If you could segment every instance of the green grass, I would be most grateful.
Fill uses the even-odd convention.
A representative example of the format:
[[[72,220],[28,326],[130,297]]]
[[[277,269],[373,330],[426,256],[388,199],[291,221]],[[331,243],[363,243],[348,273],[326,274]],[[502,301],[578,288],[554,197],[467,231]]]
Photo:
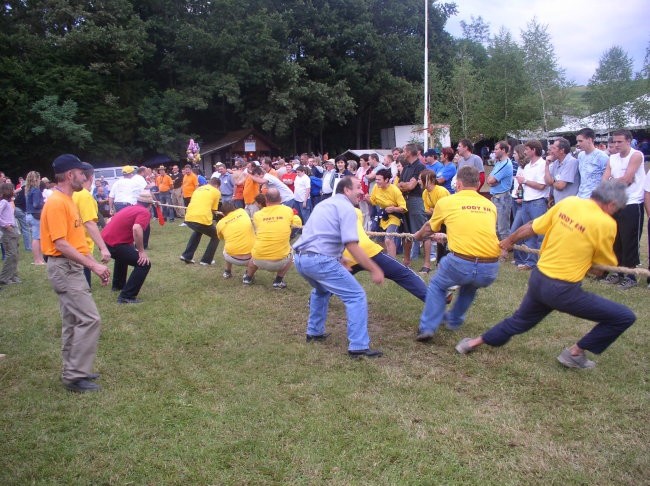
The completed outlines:
[[[286,291],[273,291],[271,273],[258,272],[255,286],[242,287],[240,267],[232,280],[223,281],[220,250],[215,268],[185,265],[177,259],[190,232],[185,227],[154,225],[151,241],[152,269],[141,294],[144,304],[119,307],[111,290],[94,285],[93,292],[104,322],[96,364],[103,390],[100,394],[77,395],[64,391],[59,382],[60,363],[58,303],[42,268],[29,265],[30,255],[21,255],[20,275],[24,282],[1,290],[0,351],[9,355],[0,365],[0,484],[557,484],[649,484],[648,384],[649,290],[640,287],[624,292],[589,281],[585,287],[634,308],[639,321],[597,360],[597,368],[586,372],[562,369],[554,357],[590,328],[590,324],[555,312],[535,329],[499,349],[484,348],[470,356],[456,355],[453,346],[461,336],[476,335],[515,310],[524,292],[528,276],[504,264],[496,284],[480,293],[459,335],[443,329],[429,346],[412,340],[423,304],[390,282],[376,288],[364,273],[358,277],[368,292],[372,343],[386,354],[376,361],[347,359],[344,307],[333,298],[327,325],[334,335],[325,344],[304,344],[309,287],[292,269]]]

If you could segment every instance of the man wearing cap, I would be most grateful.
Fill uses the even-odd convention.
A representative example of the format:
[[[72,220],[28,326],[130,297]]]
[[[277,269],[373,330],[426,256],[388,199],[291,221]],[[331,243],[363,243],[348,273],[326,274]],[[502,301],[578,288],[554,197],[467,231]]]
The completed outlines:
[[[179,259],[189,264],[194,263],[193,257],[203,235],[209,236],[210,240],[205,250],[200,262],[201,265],[212,265],[214,262],[214,256],[219,242],[213,217],[214,213],[218,210],[221,195],[219,190],[220,182],[219,178],[213,177],[208,184],[202,186],[195,190],[186,211],[185,223],[193,232],[189,239],[185,250]]]
[[[103,230],[101,234],[114,261],[114,272],[112,286],[112,291],[120,291],[117,300],[118,304],[134,304],[142,302],[137,297],[151,266],[150,261],[144,247],[144,233],[148,227],[151,218],[150,207],[154,202],[153,197],[149,191],[142,191],[138,197],[135,205],[125,208],[114,216]],[[127,281],[128,266],[134,267]]]
[[[158,173],[155,178],[155,184],[158,189],[157,198],[160,203],[166,205],[171,205],[172,201],[172,194],[173,182],[170,176],[166,174],[166,170],[164,166],[160,165],[158,169]],[[174,209],[163,205],[162,210],[163,214],[166,221],[174,221]]]
[[[335,165],[335,159],[327,159],[324,164],[325,170],[322,177],[322,186],[321,201],[326,199],[332,196],[334,184],[336,176]]]
[[[115,214],[125,207],[135,204],[137,199],[137,194],[135,191],[136,183],[133,178],[135,174],[135,167],[127,165],[122,168],[122,178],[115,181],[109,193],[109,204],[111,215]]]
[[[85,179],[82,162],[75,155],[65,154],[56,158],[52,163],[57,183],[54,191],[42,211],[40,223],[42,252],[47,256],[47,266],[48,278],[59,299],[59,303],[62,320],[62,357],[63,361],[62,382],[67,389],[76,392],[88,392],[97,391],[101,388],[93,381],[99,375],[92,373],[101,326],[101,319],[83,272],[83,267],[88,267],[91,271],[99,276],[103,286],[108,283],[110,272],[108,268],[94,259],[87,246],[82,222],[77,208],[72,199],[73,192],[81,190]]]
[[[106,263],[110,260],[111,256],[102,237],[97,224],[98,218],[98,204],[89,189],[93,186],[94,172],[94,168],[90,163],[82,162],[83,172],[86,179],[81,190],[73,193],[72,198],[79,211],[79,213],[85,229],[86,241],[90,253],[92,255],[95,243],[100,250],[102,263]],[[84,273],[90,288],[91,284],[91,272],[89,268],[84,267]]]

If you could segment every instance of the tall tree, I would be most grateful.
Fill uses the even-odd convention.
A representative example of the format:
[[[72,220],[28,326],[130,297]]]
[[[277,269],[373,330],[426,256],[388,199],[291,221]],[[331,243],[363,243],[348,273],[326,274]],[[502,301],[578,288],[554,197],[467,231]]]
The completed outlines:
[[[482,94],[482,84],[470,56],[461,50],[454,65],[448,85],[447,91],[451,113],[452,134],[459,138],[476,138],[479,132],[479,107]]]
[[[604,53],[600,59],[598,67],[588,84],[587,98],[592,112],[599,113],[599,121],[604,122],[609,129],[624,126],[627,115],[623,103],[632,99],[634,95],[634,89],[632,81],[633,65],[632,59],[628,55],[620,46],[613,46]]]
[[[526,29],[521,31],[521,35],[523,43],[522,47],[524,52],[524,64],[534,90],[537,103],[537,111],[540,125],[544,131],[548,131],[551,118],[562,114],[563,89],[567,84],[564,70],[560,68],[548,29],[548,25],[542,25],[534,17],[527,25]]]

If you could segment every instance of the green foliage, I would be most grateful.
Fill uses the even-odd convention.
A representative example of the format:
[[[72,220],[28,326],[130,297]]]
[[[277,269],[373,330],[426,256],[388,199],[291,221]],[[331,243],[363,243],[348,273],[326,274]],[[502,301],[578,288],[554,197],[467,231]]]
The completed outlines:
[[[58,96],[54,95],[44,97],[33,104],[32,111],[38,115],[41,121],[42,125],[36,125],[32,128],[32,132],[37,135],[45,135],[55,142],[66,141],[82,149],[86,143],[92,141],[91,133],[87,130],[83,124],[74,123],[74,119],[77,114],[77,103],[72,100],[66,100],[60,104]]]

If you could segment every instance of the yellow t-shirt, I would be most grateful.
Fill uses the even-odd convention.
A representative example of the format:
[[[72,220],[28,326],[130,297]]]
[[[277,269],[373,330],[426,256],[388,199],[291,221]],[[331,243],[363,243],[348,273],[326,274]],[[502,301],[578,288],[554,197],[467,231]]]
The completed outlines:
[[[254,245],[251,252],[254,259],[269,260],[280,260],[286,257],[291,251],[290,245],[291,227],[294,220],[294,214],[292,209],[286,206],[280,204],[278,205],[268,206],[254,213],[253,220],[256,236]]]
[[[406,210],[406,202],[401,191],[394,184],[389,184],[385,190],[376,185],[374,187],[370,199],[371,204],[383,208],[389,207],[391,206],[400,207]],[[380,226],[383,230],[387,229],[389,225],[400,225],[400,218],[391,212],[387,219],[380,219]]]
[[[442,198],[450,195],[449,191],[443,186],[437,185],[430,191],[425,189],[422,193],[422,197],[426,214],[432,212],[437,202]]]
[[[255,236],[251,219],[244,209],[236,209],[228,214],[218,222],[216,228],[219,239],[224,240],[224,251],[228,254],[233,256],[250,254],[255,240]]]
[[[383,249],[380,245],[370,239],[363,228],[363,215],[360,209],[355,208],[357,215],[357,227],[359,239],[358,244],[361,249],[371,258],[380,253]],[[346,248],[343,253],[343,257],[350,261],[352,266],[358,263]]]
[[[434,232],[439,231],[442,224],[446,225],[448,244],[450,250],[464,255],[482,258],[497,258],[500,254],[499,242],[496,233],[497,210],[493,203],[473,189],[471,190],[464,190],[438,200],[433,212],[430,222],[431,228]]]
[[[62,256],[62,253],[56,249],[54,242],[59,239],[63,238],[73,247],[83,255],[89,255],[89,250],[86,241],[83,223],[77,207],[71,197],[55,189],[47,200],[43,208],[40,221],[41,243],[41,249],[44,255],[53,256]]]
[[[615,220],[601,209],[595,201],[572,196],[564,199],[544,214],[533,221],[533,229],[535,233],[545,235],[540,251],[540,256],[537,266],[540,271],[548,277],[573,283],[581,281],[593,264],[616,265],[617,260],[613,251],[613,245],[617,229]]]
[[[78,209],[81,218],[84,224],[89,221],[97,222],[98,218],[98,206],[97,202],[92,195],[87,189],[84,188],[80,191],[74,192],[72,198]],[[86,242],[91,254],[94,249],[94,242],[87,231],[85,229]]]
[[[216,211],[221,197],[220,191],[210,184],[198,187],[195,191],[186,210],[185,221],[193,222],[205,225],[212,225],[213,217],[212,211]]]

